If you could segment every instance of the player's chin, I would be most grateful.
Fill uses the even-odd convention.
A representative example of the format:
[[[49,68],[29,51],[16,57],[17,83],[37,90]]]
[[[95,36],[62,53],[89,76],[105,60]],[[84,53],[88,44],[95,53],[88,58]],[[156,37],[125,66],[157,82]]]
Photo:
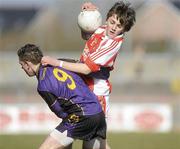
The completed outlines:
[[[109,31],[108,30],[108,34],[107,34],[109,38],[113,38],[116,37],[116,34]]]
[[[108,37],[111,38],[111,39],[116,37],[116,35],[114,34],[109,34]]]

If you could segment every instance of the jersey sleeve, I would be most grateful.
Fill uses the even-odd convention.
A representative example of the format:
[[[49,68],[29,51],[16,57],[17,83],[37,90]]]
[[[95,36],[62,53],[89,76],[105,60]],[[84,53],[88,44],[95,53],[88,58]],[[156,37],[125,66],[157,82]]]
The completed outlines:
[[[100,65],[95,63],[89,56],[85,61],[85,64],[90,68],[92,72],[95,72],[100,70]]]
[[[51,110],[51,111],[55,113],[58,117],[63,118],[67,116],[67,114],[63,112],[63,109],[61,107],[59,102],[58,101],[58,97],[51,93],[46,91],[38,91],[38,92],[40,95],[45,101]]]

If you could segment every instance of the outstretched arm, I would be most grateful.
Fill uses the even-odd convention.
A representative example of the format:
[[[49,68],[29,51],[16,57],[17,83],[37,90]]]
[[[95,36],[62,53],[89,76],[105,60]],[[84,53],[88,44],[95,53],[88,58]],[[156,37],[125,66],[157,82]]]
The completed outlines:
[[[71,71],[78,73],[86,74],[86,75],[90,73],[91,71],[91,70],[86,64],[82,63],[76,63],[64,61],[53,58],[48,56],[44,56],[41,61],[42,65],[49,65],[47,64],[54,66],[59,66],[68,70]]]

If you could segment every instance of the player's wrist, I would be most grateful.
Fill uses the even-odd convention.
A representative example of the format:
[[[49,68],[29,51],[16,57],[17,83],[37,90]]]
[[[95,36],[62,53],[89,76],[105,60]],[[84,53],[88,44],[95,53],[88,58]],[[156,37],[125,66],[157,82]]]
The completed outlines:
[[[60,61],[59,64],[60,67],[63,67],[63,61]]]

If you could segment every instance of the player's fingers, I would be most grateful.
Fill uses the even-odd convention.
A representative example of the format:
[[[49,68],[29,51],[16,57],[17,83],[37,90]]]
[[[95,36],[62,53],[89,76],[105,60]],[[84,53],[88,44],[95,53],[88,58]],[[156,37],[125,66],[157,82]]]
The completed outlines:
[[[41,60],[41,62],[46,62],[51,58],[48,56],[43,56]]]
[[[46,61],[41,61],[41,63],[44,67],[45,66],[49,63],[44,62]]]
[[[42,57],[41,62],[42,65],[47,65],[47,61],[48,57],[47,56],[43,56],[45,57]]]
[[[90,2],[87,2],[83,4],[82,7],[82,11],[83,11],[86,10],[84,11],[88,10],[90,11],[91,10],[97,10],[98,9],[95,5]]]
[[[40,63],[44,66],[46,66],[48,64],[46,63]]]

